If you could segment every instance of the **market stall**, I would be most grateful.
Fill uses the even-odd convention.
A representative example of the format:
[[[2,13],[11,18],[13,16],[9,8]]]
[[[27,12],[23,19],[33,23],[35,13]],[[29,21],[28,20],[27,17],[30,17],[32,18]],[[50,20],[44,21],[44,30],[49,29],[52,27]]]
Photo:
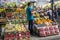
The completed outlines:
[[[34,13],[35,18],[34,21],[34,28],[33,28],[35,33],[37,34],[35,35],[42,36],[44,37],[45,36],[55,35],[59,34],[59,31],[57,22],[55,21],[50,20],[48,15],[43,14],[45,13],[40,14],[42,13]]]
[[[10,3],[5,3],[6,7],[5,5],[4,8],[0,8],[0,13],[5,12],[5,17],[4,14],[1,16],[4,16],[4,18],[2,18],[1,17],[0,22],[6,22],[4,23],[6,24],[2,25],[1,29],[2,27],[1,35],[5,36],[4,37],[4,40],[30,40],[30,32],[27,28],[26,25],[28,25],[28,22],[26,18],[26,14],[25,11],[26,7],[25,6],[27,5],[24,5],[25,3],[26,2],[20,3],[16,6],[16,3],[14,2],[8,2]],[[55,35],[59,34],[59,31],[57,22],[55,21],[50,20],[48,15],[45,14],[45,12],[42,12],[45,10],[41,10],[41,13],[37,12],[38,11],[34,8],[33,12],[34,11],[36,11],[36,13],[33,13],[34,19],[34,25],[33,30],[35,34],[41,36],[41,37],[44,36],[42,37],[46,36]]]
[[[1,18],[0,18],[0,21],[1,23],[0,24],[3,26],[1,27],[1,36],[4,36],[3,40],[30,40],[30,31],[25,26],[27,23],[26,15],[25,15],[25,8],[24,8],[24,4],[23,3],[20,3],[20,5],[19,6],[15,6],[16,5],[15,3],[11,3],[9,2],[9,3],[5,4],[6,6],[4,6],[4,8],[0,8]],[[5,22],[5,25],[4,22]],[[3,24],[2,23],[3,23]],[[3,24],[4,24],[4,25]]]

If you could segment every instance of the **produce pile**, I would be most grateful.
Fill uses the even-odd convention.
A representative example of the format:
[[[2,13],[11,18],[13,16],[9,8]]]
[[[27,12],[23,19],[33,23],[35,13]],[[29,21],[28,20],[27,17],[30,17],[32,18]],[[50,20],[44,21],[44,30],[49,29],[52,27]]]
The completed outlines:
[[[5,32],[22,32],[20,31],[25,32],[27,31],[23,24],[19,23],[21,24],[6,24],[5,28]]]
[[[46,26],[51,25],[53,25],[51,23],[55,21],[50,20],[48,15],[44,16],[46,15],[44,13],[40,13],[40,14],[36,12],[36,13],[33,14],[34,18],[35,16],[34,20],[34,24],[38,24],[36,25],[41,24],[45,24]]]
[[[44,36],[42,37],[47,36],[59,34],[59,30],[58,25],[57,23],[49,19],[41,19],[37,18],[37,20],[36,18],[34,24],[35,22],[34,27],[33,29],[35,34],[39,36]]]
[[[10,8],[6,9],[6,18],[10,20],[11,22],[16,24],[17,23],[27,23],[26,14],[25,13],[25,9],[24,8],[20,8],[16,7],[18,8],[12,8],[8,9]]]
[[[5,8],[0,8],[0,13],[6,10],[5,9]]]
[[[18,6],[20,7],[15,7],[15,4],[11,3],[10,5],[10,3],[6,5],[8,6],[4,8],[0,8],[0,13],[5,12],[5,17],[4,18],[6,19],[5,26],[4,28],[3,26],[4,30],[3,34],[4,36],[4,40],[30,40],[30,32],[25,26],[26,23],[27,25],[27,21],[25,12],[25,8],[22,6],[23,7]],[[3,19],[2,17],[1,20]],[[4,19],[4,21],[5,21],[5,20]]]
[[[26,29],[25,25],[27,22],[26,15],[25,14],[25,10],[22,8],[9,8],[11,9],[7,8],[6,10],[6,14],[7,22],[6,24],[4,34],[5,32],[4,36],[4,40],[30,40],[30,33],[28,29]],[[14,11],[14,9],[15,9],[15,10]]]
[[[43,16],[41,17],[41,16],[34,19],[34,24],[35,22],[33,30],[36,35],[43,37],[48,36],[55,35],[59,34],[59,30],[57,22],[55,21],[50,20],[48,16]]]
[[[35,25],[34,27],[34,31],[37,35],[42,37],[54,35],[58,35],[59,34],[59,30],[58,25],[47,26],[47,27],[42,24],[43,25]],[[37,28],[37,26],[38,26],[38,27]]]
[[[39,36],[44,36],[42,37],[47,36],[59,34],[59,30],[57,22],[55,20],[53,21],[49,19],[49,16],[43,13],[37,13],[37,12],[32,15],[35,17],[34,20],[34,26],[33,30],[35,34]]]
[[[37,18],[39,19],[35,19],[35,23],[38,24],[44,24],[48,25],[53,22],[52,20],[48,19],[41,19]]]
[[[25,40],[23,39],[28,40],[30,39],[30,33],[21,22],[21,24],[14,24],[8,23],[10,24],[6,24],[5,29],[4,36],[4,40]]]

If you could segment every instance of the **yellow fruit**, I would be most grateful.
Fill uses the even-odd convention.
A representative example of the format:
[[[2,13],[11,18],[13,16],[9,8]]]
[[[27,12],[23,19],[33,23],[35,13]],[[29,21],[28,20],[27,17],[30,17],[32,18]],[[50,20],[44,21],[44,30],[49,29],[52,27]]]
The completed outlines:
[[[52,20],[48,19],[47,22],[54,22]]]
[[[42,21],[43,23],[47,22],[44,18]]]

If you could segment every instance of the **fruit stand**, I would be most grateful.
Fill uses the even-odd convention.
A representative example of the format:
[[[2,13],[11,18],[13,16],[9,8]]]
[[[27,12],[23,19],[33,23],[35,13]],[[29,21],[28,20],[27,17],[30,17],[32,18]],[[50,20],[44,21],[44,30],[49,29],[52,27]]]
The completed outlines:
[[[46,36],[56,35],[59,34],[59,28],[58,28],[58,25],[56,21],[53,21],[49,19],[48,15],[45,15],[44,12],[43,15],[40,14],[40,15],[37,13],[37,15],[36,14],[33,15],[35,16],[35,19],[34,19],[34,28],[33,28],[36,35],[41,36],[41,37],[43,36],[44,38]],[[38,16],[37,16],[38,15]]]
[[[30,40],[30,32],[25,28],[23,24],[6,24],[5,29],[4,36],[4,40]]]
[[[18,6],[18,7],[15,7],[15,5],[12,5],[12,4],[9,5],[9,4],[6,7],[0,8],[0,14],[2,15],[0,19],[0,21],[1,23],[0,24],[3,26],[1,27],[1,36],[4,36],[3,40],[30,40],[30,31],[25,26],[27,24],[27,19],[26,20],[25,9],[24,6]],[[3,23],[4,25],[2,25]],[[4,14],[3,14],[4,11]],[[5,14],[5,15],[4,14]]]
[[[0,7],[0,13],[5,12],[5,15],[4,18],[2,18],[0,19],[0,22],[5,22],[5,23],[3,23],[4,25],[3,24],[1,28],[2,28],[2,32],[1,32],[1,35],[3,35],[4,36],[4,40],[30,40],[30,31],[26,28],[26,25],[28,25],[28,22],[26,18],[26,14],[25,14],[25,7],[24,7],[25,6],[23,3],[22,5],[16,6],[16,4],[15,3],[12,3],[10,4],[10,3],[5,4],[6,6],[4,8],[1,9]],[[33,27],[33,30],[35,34],[42,37],[42,36],[45,37],[45,36],[56,35],[59,34],[58,24],[57,23],[49,19],[48,15],[45,15],[44,13],[38,13],[37,11],[36,13],[33,13],[33,16],[34,16],[34,27]],[[12,5],[13,4],[13,5]],[[2,24],[2,23],[1,24]]]
[[[24,8],[22,6],[21,8],[17,7],[17,8],[11,8],[11,10],[12,10],[14,11],[9,11],[8,13],[8,10],[10,10],[8,7],[6,14],[6,17],[8,21],[5,27],[4,40],[11,40],[9,39],[14,40],[14,39],[19,40],[30,40],[30,34],[29,29],[28,31],[25,27],[26,22],[27,23],[25,12]],[[14,10],[12,9],[16,9]],[[10,27],[9,28],[9,26],[10,26]],[[6,35],[7,34],[9,35]],[[12,36],[9,36],[10,35]]]

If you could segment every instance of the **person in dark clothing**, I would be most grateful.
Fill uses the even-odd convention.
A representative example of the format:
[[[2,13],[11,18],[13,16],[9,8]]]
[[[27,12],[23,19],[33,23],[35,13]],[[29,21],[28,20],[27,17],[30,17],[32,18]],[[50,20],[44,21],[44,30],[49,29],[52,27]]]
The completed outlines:
[[[60,9],[59,7],[57,11],[59,16],[60,16]]]
[[[57,19],[58,15],[57,9],[55,12],[54,10],[55,19]]]
[[[32,14],[32,12],[31,3],[29,2],[27,7],[26,10],[27,19],[29,23],[28,29],[29,29],[31,34],[33,34],[33,22],[34,18]]]

